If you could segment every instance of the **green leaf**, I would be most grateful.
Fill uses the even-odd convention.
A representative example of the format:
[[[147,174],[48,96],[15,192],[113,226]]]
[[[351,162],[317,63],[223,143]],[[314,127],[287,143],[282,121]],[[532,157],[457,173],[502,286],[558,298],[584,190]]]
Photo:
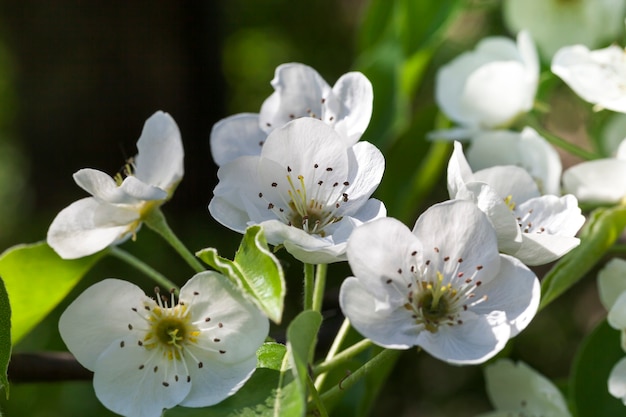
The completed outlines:
[[[12,344],[11,343],[11,310],[8,295],[3,281],[0,278],[0,387],[4,387],[8,399],[9,393],[9,387],[7,375],[8,365],[10,360]]]
[[[234,395],[216,405],[200,409],[194,409],[179,407],[166,411],[167,417],[277,417],[281,416],[298,417],[305,415],[307,398],[306,383],[308,376],[308,358],[311,354],[321,322],[321,316],[318,312],[310,311],[305,311],[295,318],[288,328],[287,333],[288,342],[286,347],[280,344],[271,342],[265,343],[257,352],[259,366],[248,382]]]
[[[23,245],[18,245],[8,249],[0,255],[0,275],[4,281],[11,305],[12,321],[12,340],[14,345],[46,316],[70,291],[91,268],[106,252],[102,251],[90,256],[73,260],[65,260],[61,258],[43,241],[35,244]]]
[[[545,277],[542,283],[542,296],[540,310],[576,283],[598,262],[617,239],[626,225],[626,207],[618,206],[611,208],[599,208],[592,212],[580,236],[581,244],[571,251],[555,264]]]
[[[614,365],[625,355],[621,348],[620,339],[620,332],[610,327],[605,320],[585,339],[573,363],[573,370],[570,382],[570,395],[575,414],[579,417],[616,416],[624,415],[624,405],[620,400],[610,395],[607,384],[609,375]]]
[[[398,13],[398,26],[403,46],[407,55],[431,45],[437,41],[456,17],[462,3],[457,0],[424,1],[406,0],[401,0],[397,9]]]
[[[265,342],[257,351],[257,368],[266,368],[280,371],[282,364],[283,360],[287,350],[286,346],[282,344],[273,342]]]
[[[268,317],[276,323],[280,325],[284,306],[284,299],[286,288],[283,271],[279,261],[269,249],[261,226],[256,225],[248,228],[233,261],[219,256],[217,250],[213,248],[204,249],[196,253],[199,258],[215,269],[228,277],[239,287],[245,291]]]

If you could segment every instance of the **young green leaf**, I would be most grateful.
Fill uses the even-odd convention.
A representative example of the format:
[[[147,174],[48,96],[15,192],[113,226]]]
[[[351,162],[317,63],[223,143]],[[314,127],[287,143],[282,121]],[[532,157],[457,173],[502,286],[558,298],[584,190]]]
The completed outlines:
[[[624,406],[620,400],[611,396],[608,390],[608,381],[610,372],[615,364],[626,355],[620,347],[620,332],[612,328],[604,321],[585,339],[574,360],[572,375],[570,382],[570,396],[575,414],[579,417],[614,416],[624,415]]]
[[[35,244],[23,245],[18,245],[8,249],[0,255],[0,275],[4,281],[11,305],[12,323],[12,344],[16,343],[47,315],[71,290],[99,259],[104,255],[105,251],[86,257],[73,260],[65,260],[61,258],[43,241]]]
[[[279,324],[282,317],[286,287],[282,268],[278,260],[269,249],[261,226],[256,225],[248,228],[233,261],[220,257],[214,248],[204,249],[196,253],[199,258],[229,278],[253,298],[259,307],[272,321]]]
[[[545,277],[542,283],[542,296],[540,310],[576,283],[602,258],[608,249],[612,246],[626,226],[626,207],[619,206],[611,208],[600,208],[592,212],[587,223],[581,233],[581,244],[563,257],[553,267]]]
[[[12,345],[11,344],[11,310],[8,295],[3,281],[0,278],[0,388],[4,387],[8,399],[9,393],[9,387],[7,375],[8,366],[10,359]]]

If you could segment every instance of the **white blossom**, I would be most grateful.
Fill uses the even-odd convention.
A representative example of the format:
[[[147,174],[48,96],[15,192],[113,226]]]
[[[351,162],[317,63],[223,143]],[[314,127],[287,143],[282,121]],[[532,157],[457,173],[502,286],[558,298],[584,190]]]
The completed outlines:
[[[270,132],[292,120],[302,117],[312,117],[323,121],[341,134],[337,138],[349,146],[357,142],[367,127],[371,118],[373,102],[373,90],[370,82],[361,72],[350,72],[341,76],[332,88],[327,83],[314,69],[306,65],[297,63],[289,63],[277,66],[274,78],[271,83],[275,91],[264,102],[259,113],[243,113],[234,115],[218,121],[213,127],[210,139],[211,152],[215,163],[219,166],[245,155],[259,155],[266,138]]]
[[[381,201],[369,198],[381,181],[384,168],[384,159],[380,151],[369,142],[360,142],[352,146],[346,146],[333,128],[315,118],[299,118],[270,133],[259,156],[243,156],[219,168],[218,174],[219,182],[214,191],[214,196],[209,205],[210,213],[218,222],[242,234],[248,226],[260,223],[263,227],[268,243],[283,246],[300,261],[308,263],[327,263],[345,260],[345,249],[347,240],[352,230],[361,224],[386,215],[385,208]]]
[[[184,153],[179,130],[175,122],[169,114],[162,112],[157,112],[146,121],[137,145],[138,154],[124,165],[122,172],[112,177],[105,173],[94,169],[81,169],[73,175],[75,182],[92,196],[76,201],[58,213],[48,229],[47,242],[62,258],[71,259],[83,257],[97,252],[111,245],[118,244],[135,235],[145,216],[168,200],[181,180],[184,172],[183,161]]]
[[[94,372],[94,385],[96,396],[107,408],[121,415],[132,417],[160,417],[163,410],[178,405],[189,407],[202,407],[218,403],[238,390],[254,371],[256,366],[256,352],[268,334],[269,321],[231,285],[226,277],[215,272],[204,272],[195,275],[183,287],[177,304],[173,293],[162,299],[157,291],[156,300],[146,296],[140,288],[128,282],[116,279],[106,279],[88,288],[67,308],[60,318],[59,330],[66,345],[84,367]]]
[[[540,291],[538,277],[516,258],[498,253],[496,234],[488,219],[473,203],[465,201],[449,201],[432,206],[417,221],[412,231],[397,220],[390,218],[379,219],[357,228],[348,241],[348,260],[354,276],[344,280],[340,292],[341,309],[355,329],[378,345],[388,348],[401,349],[419,346],[435,357],[451,363],[462,364],[482,363],[500,351],[509,339],[524,329],[534,316],[539,303]]]

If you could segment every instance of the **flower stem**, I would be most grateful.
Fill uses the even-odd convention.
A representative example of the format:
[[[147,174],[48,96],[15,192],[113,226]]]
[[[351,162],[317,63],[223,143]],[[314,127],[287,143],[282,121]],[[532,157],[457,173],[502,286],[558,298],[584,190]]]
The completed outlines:
[[[333,342],[325,358],[325,362],[318,366],[321,366],[333,359],[338,352],[346,337],[349,331],[350,327],[350,323],[349,319],[345,318],[333,341]],[[316,373],[318,376],[315,381],[315,385],[318,390],[322,388],[327,376],[327,372],[318,368]]]
[[[311,310],[313,306],[314,280],[314,265],[306,263],[304,265],[304,300],[303,304],[304,306],[304,310]]]
[[[314,287],[312,299],[312,309],[316,311],[321,312],[322,307],[325,288],[326,279],[327,271],[327,264],[318,264],[316,268]]]
[[[109,249],[109,253],[113,256],[127,263],[145,274],[162,287],[168,290],[174,288],[177,294],[180,288],[176,285],[162,274],[144,262],[127,252],[116,246],[111,246]]]
[[[313,382],[310,377],[307,377],[307,385],[311,398],[312,403],[308,410],[315,410],[318,412],[314,415],[321,417],[328,417],[328,413]]]
[[[364,339],[360,341],[342,351],[332,358],[328,359],[314,367],[314,374],[322,376],[321,374],[324,374],[333,369],[343,364],[351,359],[358,354],[362,352],[373,345],[372,341],[368,339]]]
[[[350,374],[339,383],[327,391],[321,394],[320,398],[326,403],[333,401],[339,396],[342,395],[342,392],[348,389],[362,378],[379,367],[384,366],[389,361],[393,361],[400,355],[401,351],[392,349],[384,349],[370,360],[354,372]]]
[[[146,225],[156,232],[168,242],[189,265],[193,269],[197,272],[202,272],[206,270],[203,266],[197,259],[185,246],[170,228],[162,212],[158,207],[150,212],[144,220]]]
[[[550,132],[538,123],[535,118],[529,116],[527,121],[529,126],[536,130],[538,134],[544,137],[549,143],[585,160],[591,160],[600,158],[600,155],[586,150]]]

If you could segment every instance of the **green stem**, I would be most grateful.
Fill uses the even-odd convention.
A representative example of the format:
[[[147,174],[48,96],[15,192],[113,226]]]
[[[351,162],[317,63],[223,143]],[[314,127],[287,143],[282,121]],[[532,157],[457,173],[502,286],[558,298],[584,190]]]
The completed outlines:
[[[335,357],[339,351],[350,329],[350,322],[348,318],[345,318],[333,341],[333,342],[325,358],[325,362],[328,362]],[[315,372],[318,376],[315,381],[315,385],[317,389],[321,391],[328,374],[327,372],[322,373],[321,371]]]
[[[161,286],[168,290],[174,288],[177,294],[180,288],[159,272],[136,257],[116,246],[111,246],[109,249],[109,253],[113,256],[127,263],[145,274]]]
[[[362,378],[377,368],[382,366],[389,361],[394,361],[399,356],[402,351],[390,349],[384,349],[365,364],[342,380],[341,382],[322,394],[321,394],[320,398],[326,403],[333,401],[338,397],[342,395],[344,391],[348,389]]]
[[[204,272],[206,269],[198,260],[185,246],[175,234],[169,226],[162,212],[159,208],[154,208],[144,220],[146,225],[156,232],[168,242],[189,265],[193,269],[197,272]]]
[[[337,354],[334,357],[323,362],[314,367],[314,374],[318,375],[326,373],[342,365],[374,344],[368,339],[364,339]]]
[[[314,280],[314,265],[306,263],[304,265],[304,310],[311,310],[313,306]]]
[[[321,312],[323,301],[325,289],[327,270],[327,264],[318,264],[316,268],[315,280],[313,293],[312,300],[312,309],[316,311]]]
[[[535,118],[529,117],[527,121],[528,125],[537,131],[537,133],[546,139],[549,143],[585,160],[591,160],[600,158],[601,156],[594,152],[590,152],[562,138],[551,133],[537,122]]]
[[[310,377],[307,377],[307,386],[311,396],[312,406],[308,407],[310,411],[316,410],[318,412],[314,415],[321,417],[328,417],[328,413],[325,407],[323,402],[320,397],[319,393],[317,390]]]

